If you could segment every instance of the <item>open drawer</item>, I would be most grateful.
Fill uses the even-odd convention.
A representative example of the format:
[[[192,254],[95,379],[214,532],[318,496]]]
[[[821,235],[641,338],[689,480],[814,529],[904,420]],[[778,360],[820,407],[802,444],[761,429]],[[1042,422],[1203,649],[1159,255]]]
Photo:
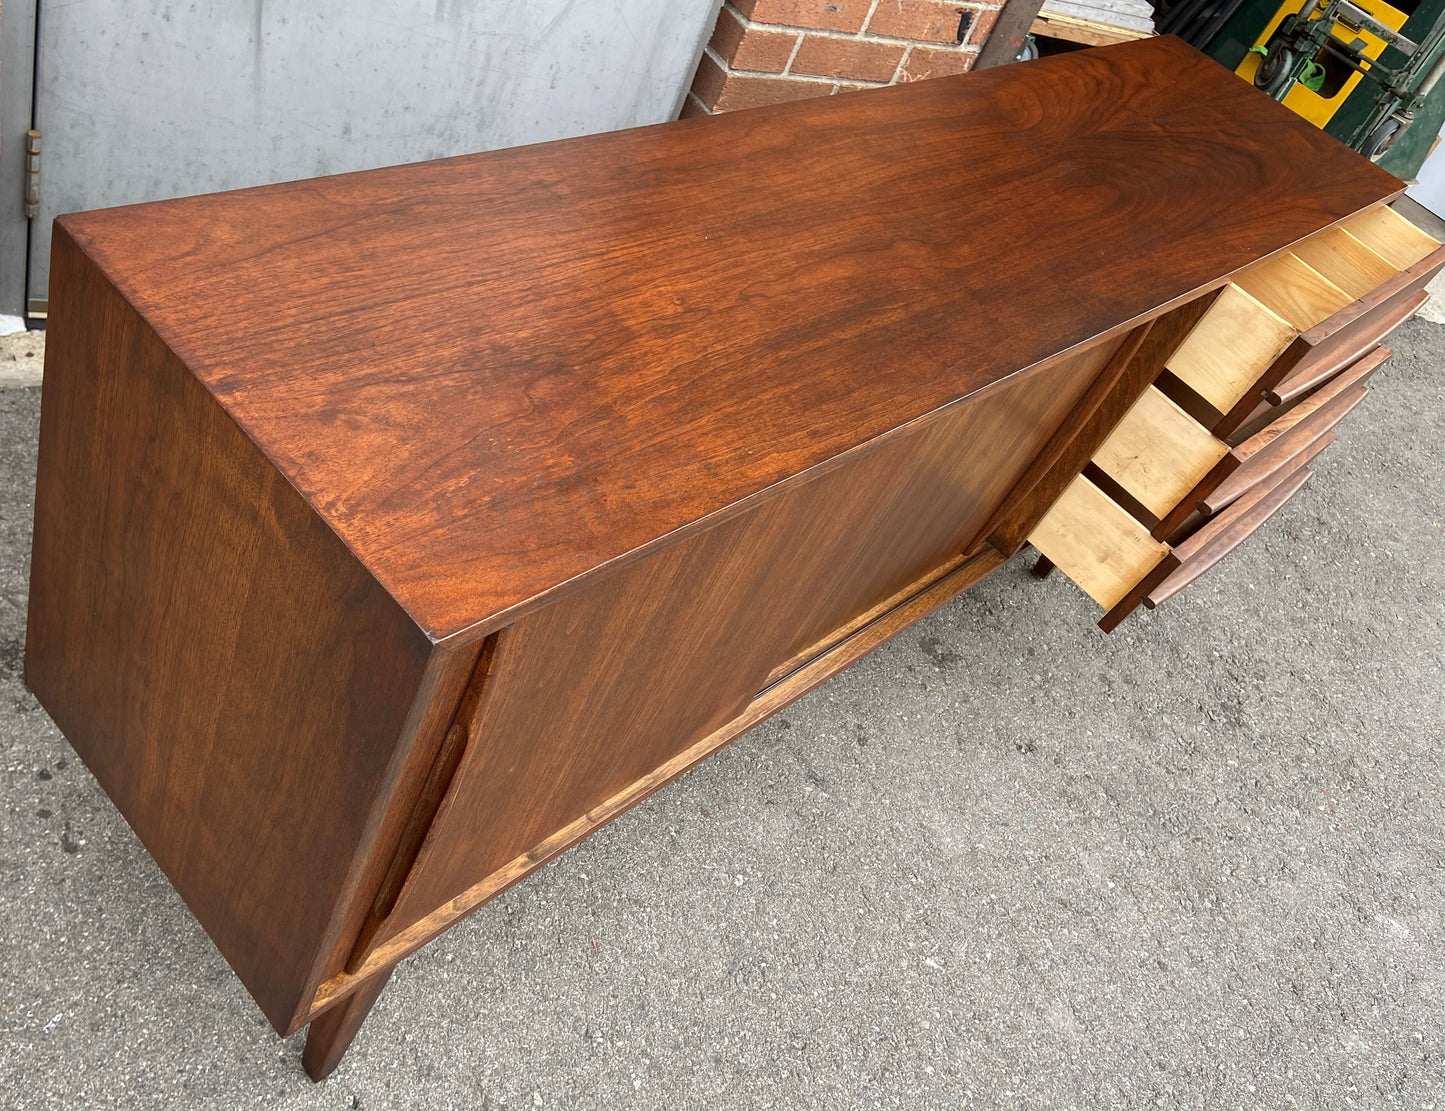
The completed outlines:
[[[1269,419],[1265,406],[1297,397],[1331,377],[1405,320],[1425,301],[1421,288],[1445,262],[1445,247],[1396,211],[1383,204],[1364,211],[1236,274],[1211,308],[1168,359],[1158,387],[1221,440],[1229,440],[1243,427]]]
[[[1150,537],[1148,530],[1082,475],[1075,480],[1028,539],[1041,553],[1040,565],[1046,573],[1056,566],[1107,612],[1098,623],[1105,632],[1110,632],[1141,603],[1153,608],[1214,566],[1278,510],[1310,476],[1307,466],[1285,468],[1268,482],[1251,489],[1224,512],[1210,520],[1176,548]]]
[[[1029,537],[1029,542],[1041,553],[1049,569],[1056,566],[1107,612],[1099,624],[1107,633],[1138,605],[1145,592],[1179,566],[1168,544],[1154,539],[1143,525],[1082,474],[1065,491]]]
[[[1445,260],[1445,248],[1396,212],[1381,207],[1367,210],[1235,275],[1166,357],[1155,382],[1138,395],[1027,539],[1042,555],[1034,573],[1043,576],[1057,566],[1107,612],[1098,624],[1108,632],[1141,603],[1158,603],[1217,562],[1285,502],[1309,475],[1308,465],[1335,439],[1335,428],[1368,394],[1364,383],[1391,353],[1373,341],[1408,317],[1425,298],[1418,288]],[[1250,420],[1250,436],[1231,436],[1241,413]]]
[[[1364,384],[1392,352],[1382,347],[1367,355],[1270,426],[1233,449],[1220,442],[1151,387],[1129,411],[1084,471],[1047,513],[1028,540],[1042,555],[1035,573],[1041,577],[1058,567],[1107,611],[1099,624],[1107,633],[1139,604],[1156,605],[1210,568],[1283,505],[1308,475],[1308,465],[1335,439],[1335,428],[1369,393]],[[1276,501],[1270,496],[1290,483]]]

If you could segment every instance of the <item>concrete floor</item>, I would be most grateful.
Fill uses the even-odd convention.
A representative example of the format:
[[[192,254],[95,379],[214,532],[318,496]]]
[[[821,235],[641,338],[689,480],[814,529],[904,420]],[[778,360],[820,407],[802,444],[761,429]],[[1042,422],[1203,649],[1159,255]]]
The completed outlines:
[[[746,737],[403,964],[339,1071],[318,1087],[299,1068],[301,1037],[280,1041],[19,679],[38,390],[0,389],[0,735],[5,751],[0,833],[0,1103],[15,1108],[947,1108],[1445,1108],[1445,479],[1445,328],[1415,321],[1398,333],[1398,353],[1299,497],[1236,556],[1181,598],[1102,637],[1094,607],[1065,580],[1031,581],[1021,560]]]

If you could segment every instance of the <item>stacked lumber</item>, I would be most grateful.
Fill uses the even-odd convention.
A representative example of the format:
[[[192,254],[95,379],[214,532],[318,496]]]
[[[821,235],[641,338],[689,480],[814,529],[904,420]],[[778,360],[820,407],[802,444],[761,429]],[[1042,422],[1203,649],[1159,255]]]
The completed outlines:
[[[1046,0],[1031,29],[1031,33],[1091,45],[1101,45],[1149,37],[1154,34],[1154,10],[1148,0]]]

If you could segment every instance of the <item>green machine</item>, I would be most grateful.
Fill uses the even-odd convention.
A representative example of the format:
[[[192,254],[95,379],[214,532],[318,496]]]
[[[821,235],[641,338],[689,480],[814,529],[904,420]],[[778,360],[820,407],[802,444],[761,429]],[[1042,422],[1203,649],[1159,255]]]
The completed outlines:
[[[1401,178],[1413,179],[1433,147],[1445,118],[1445,0],[1328,0],[1181,0],[1166,10],[1158,29],[1182,36],[1307,119]]]

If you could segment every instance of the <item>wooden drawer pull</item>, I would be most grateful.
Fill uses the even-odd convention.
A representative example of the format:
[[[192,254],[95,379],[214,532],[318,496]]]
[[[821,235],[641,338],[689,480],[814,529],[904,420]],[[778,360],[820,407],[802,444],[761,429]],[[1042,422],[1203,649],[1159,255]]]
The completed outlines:
[[[1206,514],[1215,514],[1255,487],[1268,482],[1270,478],[1297,458],[1334,427],[1365,398],[1368,392],[1364,386],[1355,386],[1327,403],[1315,412],[1266,444],[1246,460],[1226,479],[1198,504]]]
[[[1423,290],[1390,306],[1357,335],[1348,336],[1340,345],[1333,345],[1304,361],[1282,382],[1264,395],[1266,402],[1273,407],[1283,405],[1311,391],[1369,353],[1372,347],[1415,313],[1430,297]]]
[[[1355,387],[1364,385],[1393,354],[1393,349],[1386,347],[1378,347],[1368,355],[1354,363],[1305,399],[1286,411],[1265,427],[1233,449],[1234,456],[1242,462],[1249,459],[1292,428],[1308,420],[1317,412],[1337,397]]]
[[[1145,607],[1152,609],[1166,601],[1211,569],[1280,509],[1313,475],[1309,468],[1301,468],[1275,485],[1254,490],[1176,549],[1174,554],[1181,560],[1181,566],[1148,592],[1143,599]]]

